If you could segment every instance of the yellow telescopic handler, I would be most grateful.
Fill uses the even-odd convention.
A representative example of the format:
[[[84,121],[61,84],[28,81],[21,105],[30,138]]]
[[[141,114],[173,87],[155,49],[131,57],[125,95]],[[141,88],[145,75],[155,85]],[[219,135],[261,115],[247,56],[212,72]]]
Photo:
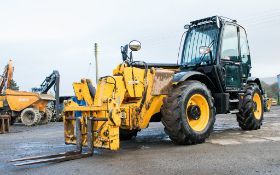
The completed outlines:
[[[84,101],[86,105],[81,105],[71,100],[65,101],[64,131],[65,143],[77,145],[77,150],[56,155],[32,157],[14,160],[18,166],[50,162],[58,162],[91,156],[95,148],[118,150],[120,146],[120,140],[129,139],[136,136],[137,132],[148,127],[150,122],[162,122],[166,133],[175,144],[186,145],[204,143],[213,130],[216,114],[235,114],[240,127],[244,130],[255,130],[260,128],[262,124],[264,111],[262,87],[258,78],[252,78],[250,73],[251,65],[251,58],[245,29],[234,20],[218,16],[214,16],[194,21],[185,26],[186,34],[182,49],[181,60],[179,64],[147,63],[143,61],[134,61],[132,52],[140,50],[141,46],[140,42],[134,40],[127,45],[121,47],[122,61],[113,71],[112,75],[100,78],[95,89],[89,79],[83,79],[79,82],[72,84],[77,98]]]

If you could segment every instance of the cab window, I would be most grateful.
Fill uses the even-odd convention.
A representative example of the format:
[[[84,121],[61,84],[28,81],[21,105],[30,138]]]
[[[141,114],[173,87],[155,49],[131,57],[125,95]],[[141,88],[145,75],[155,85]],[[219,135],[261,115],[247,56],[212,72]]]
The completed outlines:
[[[238,38],[237,27],[233,25],[226,25],[224,29],[224,32],[222,37],[221,58],[221,59],[225,60],[234,61],[241,61],[239,60],[238,43]]]
[[[250,55],[248,43],[246,33],[244,29],[240,27],[240,48],[241,56],[241,60],[243,64],[248,64],[248,65],[252,64],[250,62]]]

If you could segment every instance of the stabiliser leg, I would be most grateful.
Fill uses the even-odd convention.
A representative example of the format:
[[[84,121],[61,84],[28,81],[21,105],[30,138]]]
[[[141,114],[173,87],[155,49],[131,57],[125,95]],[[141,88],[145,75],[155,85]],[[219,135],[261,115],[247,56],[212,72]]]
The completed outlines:
[[[36,156],[32,157],[28,157],[17,159],[12,160],[9,162],[19,162],[21,163],[16,163],[13,165],[18,166],[31,165],[35,164],[60,162],[77,159],[93,156],[93,132],[92,128],[93,124],[93,118],[91,117],[89,121],[88,119],[87,126],[87,133],[88,141],[87,139],[88,145],[88,152],[83,153],[82,150],[82,141],[81,124],[81,120],[80,118],[76,118],[76,136],[77,148],[76,150],[62,153],[50,155]]]

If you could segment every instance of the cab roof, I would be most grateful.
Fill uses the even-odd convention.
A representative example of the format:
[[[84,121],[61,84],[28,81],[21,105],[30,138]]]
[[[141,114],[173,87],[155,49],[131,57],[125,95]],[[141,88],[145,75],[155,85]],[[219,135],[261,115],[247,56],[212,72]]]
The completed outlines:
[[[195,26],[207,24],[212,23],[218,23],[216,24],[221,23],[229,22],[232,23],[237,23],[237,21],[236,20],[221,16],[211,16],[213,17],[209,17],[193,21],[190,22],[191,27],[192,26]]]

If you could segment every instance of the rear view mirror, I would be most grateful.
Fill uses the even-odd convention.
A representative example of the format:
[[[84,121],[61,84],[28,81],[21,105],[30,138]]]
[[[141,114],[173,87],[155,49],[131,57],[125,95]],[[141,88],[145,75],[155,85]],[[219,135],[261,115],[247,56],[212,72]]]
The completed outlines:
[[[207,54],[211,52],[211,49],[209,47],[205,46],[201,46],[199,49],[200,54],[204,54],[203,55]]]
[[[133,51],[137,51],[141,49],[141,43],[139,41],[135,40],[131,41],[129,44],[129,48]]]

